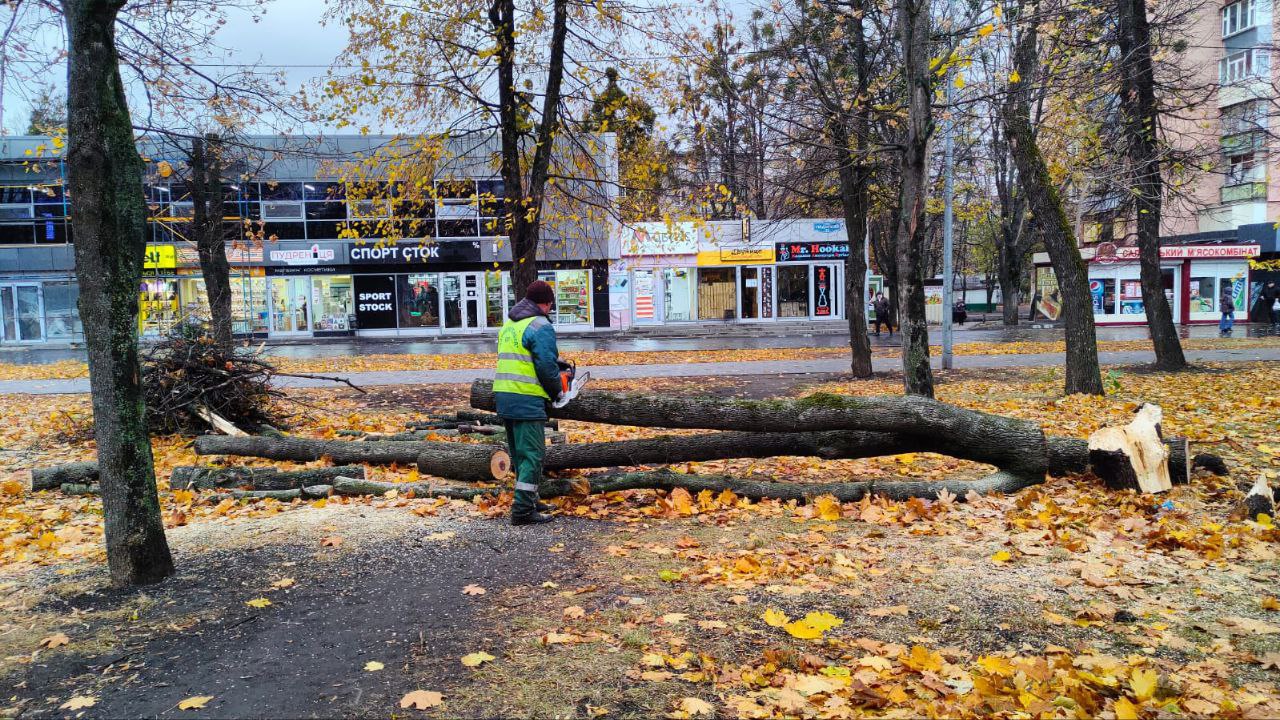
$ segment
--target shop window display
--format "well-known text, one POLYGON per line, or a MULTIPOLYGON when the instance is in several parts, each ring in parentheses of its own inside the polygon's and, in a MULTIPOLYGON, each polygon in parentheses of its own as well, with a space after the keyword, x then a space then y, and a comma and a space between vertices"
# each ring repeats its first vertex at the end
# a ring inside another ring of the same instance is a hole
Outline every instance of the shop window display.
POLYGON ((1127 315, 1142 314, 1146 312, 1142 296, 1140 279, 1134 278, 1120 278, 1119 283, 1120 288, 1119 309, 1119 314, 1127 315))
POLYGON ((679 268, 663 270, 664 288, 664 316, 667 321, 687 321, 693 319, 694 299, 694 288, 693 273, 690 269, 679 268))
POLYGON ((809 266, 781 265, 778 268, 777 292, 778 302, 778 316, 784 318, 805 318, 809 316, 809 266))
POLYGON ((349 318, 354 311, 352 284, 352 277, 348 274, 334 276, 316 276, 312 278, 312 292, 311 317, 313 330, 327 332, 346 331, 350 329, 349 318))
POLYGON ((310 303, 310 277, 276 277, 271 279, 271 331, 279 333, 289 333, 306 332, 310 326, 309 319, 311 310, 310 303))
POLYGON ((586 270, 567 270, 540 273, 538 277, 552 285, 556 298, 553 320, 559 324, 582 324, 590 322, 590 273, 586 270))
POLYGON ((165 278, 143 279, 139 295, 139 330, 142 335, 152 337, 164 334, 180 319, 181 313, 177 280, 165 278))
POLYGON ((440 324, 440 277, 438 273, 397 275, 397 291, 399 328, 438 328, 440 324))
POLYGON ((507 313, 513 304, 513 292, 509 283, 503 283, 508 273, 498 272, 485 272, 485 288, 487 323, 488 327, 500 327, 505 321, 507 313), (504 297, 504 285, 506 290, 504 297))
POLYGON ((71 281, 45 282, 43 288, 46 334, 47 338, 53 340, 65 340, 82 339, 83 329, 77 307, 78 291, 78 283, 71 281))
POLYGON ((241 335, 268 333, 268 299, 266 278, 239 275, 230 277, 232 304, 232 327, 233 333, 241 335))
POLYGON ((1213 313, 1217 304, 1215 292, 1216 278, 1212 277, 1191 277, 1190 282, 1190 313, 1213 313))
POLYGON ((736 268, 699 268, 698 273, 698 317, 702 320, 731 320, 737 317, 736 268))
POLYGON ((208 300, 207 288, 204 279, 192 277, 179 279, 179 293, 182 303, 182 314, 184 318, 193 318, 201 320, 209 320, 211 316, 208 300))

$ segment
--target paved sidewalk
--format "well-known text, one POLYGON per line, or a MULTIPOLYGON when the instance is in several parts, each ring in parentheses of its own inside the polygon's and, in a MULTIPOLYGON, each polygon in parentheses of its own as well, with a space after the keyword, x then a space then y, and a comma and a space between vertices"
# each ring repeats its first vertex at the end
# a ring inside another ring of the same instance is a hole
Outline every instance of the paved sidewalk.
MULTIPOLYGON (((778 360, 606 366, 589 367, 593 379, 624 379, 658 377, 736 376, 783 374, 836 374, 849 372, 849 361, 845 358, 782 361, 778 360)), ((330 373, 362 386, 433 384, 465 384, 481 378, 492 378, 493 370, 487 369, 330 373)), ((1058 353, 1037 354, 981 355, 955 355, 953 364, 957 369, 972 368, 1039 367, 1061 365, 1064 357, 1058 353)), ((71 394, 88 392, 88 378, 67 380, 0 381, 0 394, 71 394)), ((1280 348, 1267 347, 1232 350, 1190 350, 1185 353, 1191 363, 1211 362, 1280 361, 1280 348)), ((1154 362, 1152 351, 1117 351, 1099 353, 1102 365, 1134 365, 1154 362)), ((344 387, 330 382, 305 378, 281 377, 278 384, 283 387, 344 387)), ((873 359, 873 369, 879 373, 900 369, 900 360, 895 357, 873 359)), ((934 369, 940 368, 940 357, 934 355, 932 359, 934 369)))

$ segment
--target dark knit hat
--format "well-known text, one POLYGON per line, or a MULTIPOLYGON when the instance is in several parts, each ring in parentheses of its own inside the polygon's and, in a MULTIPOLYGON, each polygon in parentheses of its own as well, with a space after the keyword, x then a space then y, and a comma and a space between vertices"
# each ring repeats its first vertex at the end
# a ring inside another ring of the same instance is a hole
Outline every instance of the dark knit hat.
POLYGON ((537 304, 554 304, 554 293, 553 289, 547 282, 540 280, 536 280, 528 286, 526 293, 526 298, 537 304))

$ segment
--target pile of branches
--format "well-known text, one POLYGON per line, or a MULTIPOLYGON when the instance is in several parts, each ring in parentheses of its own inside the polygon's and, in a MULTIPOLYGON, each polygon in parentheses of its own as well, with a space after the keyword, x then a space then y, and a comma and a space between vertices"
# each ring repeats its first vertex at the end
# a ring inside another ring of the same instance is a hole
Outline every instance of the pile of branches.
POLYGON ((149 427, 154 434, 198 434, 211 431, 228 432, 228 425, 253 432, 281 421, 273 409, 275 400, 285 398, 284 393, 272 383, 273 378, 281 376, 310 377, 352 384, 344 379, 282 372, 264 357, 264 346, 223 345, 216 342, 205 327, 197 324, 183 324, 143 351, 141 367, 149 427))

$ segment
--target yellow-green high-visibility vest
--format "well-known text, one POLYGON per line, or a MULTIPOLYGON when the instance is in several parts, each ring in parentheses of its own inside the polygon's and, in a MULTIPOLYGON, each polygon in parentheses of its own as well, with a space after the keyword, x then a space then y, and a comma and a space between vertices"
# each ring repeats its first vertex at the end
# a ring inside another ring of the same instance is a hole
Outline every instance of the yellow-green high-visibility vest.
POLYGON ((503 392, 540 397, 549 400, 550 398, 539 382, 532 356, 522 340, 525 330, 531 327, 536 330, 549 323, 548 319, 539 315, 518 321, 504 324, 498 338, 498 358, 493 388, 494 392, 503 392))

